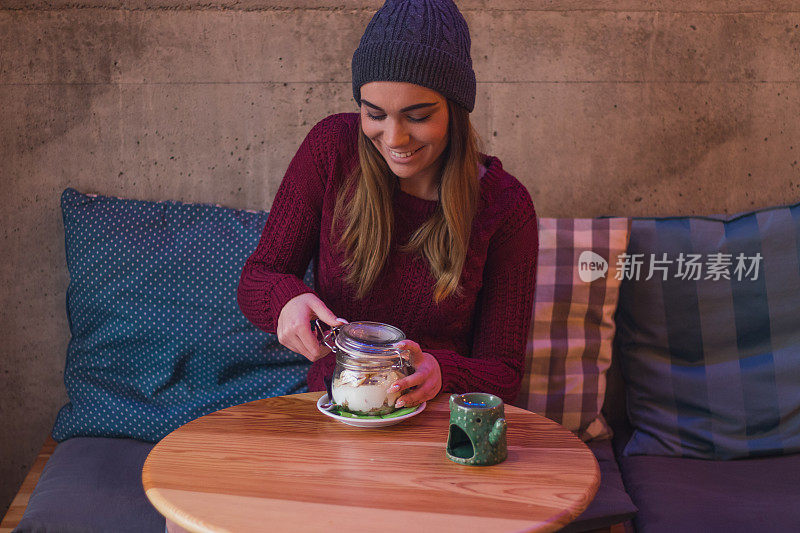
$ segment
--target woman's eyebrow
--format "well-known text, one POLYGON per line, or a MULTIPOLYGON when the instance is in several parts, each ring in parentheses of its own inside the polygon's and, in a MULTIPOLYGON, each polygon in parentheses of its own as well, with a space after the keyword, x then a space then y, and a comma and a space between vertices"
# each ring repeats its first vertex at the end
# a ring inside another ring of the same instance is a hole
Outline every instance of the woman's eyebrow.
MULTIPOLYGON (((405 112, 421 108, 423 108, 437 105, 436 101, 431 103, 421 103, 412 105, 404 108, 399 111, 401 112, 405 112)), ((373 104, 362 98, 361 102, 369 107, 379 111, 384 111, 383 109, 373 104)))

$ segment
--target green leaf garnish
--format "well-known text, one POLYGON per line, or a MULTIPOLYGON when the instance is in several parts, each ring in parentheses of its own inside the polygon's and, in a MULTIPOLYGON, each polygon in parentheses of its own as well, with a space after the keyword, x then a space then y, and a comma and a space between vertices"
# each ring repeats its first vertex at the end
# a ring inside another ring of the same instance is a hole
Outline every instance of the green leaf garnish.
POLYGON ((333 411, 338 415, 343 417, 361 419, 376 419, 374 420, 393 418, 399 417, 413 412, 417 410, 419 406, 410 407, 406 407, 385 415, 363 415, 350 412, 346 410, 343 407, 339 406, 333 411))
POLYGON ((415 406, 413 407, 406 407, 385 415, 380 416, 385 419, 394 418, 406 415, 411 413, 415 411, 419 406, 415 406))
POLYGON ((352 413, 343 409, 344 408, 340 407, 336 409, 336 413, 340 416, 349 418, 366 419, 379 419, 382 417, 375 415, 363 415, 352 413))

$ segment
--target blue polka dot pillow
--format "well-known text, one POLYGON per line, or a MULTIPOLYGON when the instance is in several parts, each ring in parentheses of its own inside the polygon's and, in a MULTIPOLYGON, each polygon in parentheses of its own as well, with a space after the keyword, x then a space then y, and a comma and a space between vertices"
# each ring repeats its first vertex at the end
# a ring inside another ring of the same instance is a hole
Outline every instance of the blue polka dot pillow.
MULTIPOLYGON (((67 310, 71 334, 64 375, 69 402, 59 411, 52 435, 58 441, 77 436, 126 437, 155 442, 180 425, 212 411, 256 399, 305 391, 308 360, 278 344, 277 337, 258 330, 241 314, 236 301, 236 290, 242 266, 256 246, 268 214, 206 205, 137 201, 82 194, 70 188, 61 195, 70 281, 67 293, 67 310)), ((310 267, 304 282, 313 287, 310 267)))

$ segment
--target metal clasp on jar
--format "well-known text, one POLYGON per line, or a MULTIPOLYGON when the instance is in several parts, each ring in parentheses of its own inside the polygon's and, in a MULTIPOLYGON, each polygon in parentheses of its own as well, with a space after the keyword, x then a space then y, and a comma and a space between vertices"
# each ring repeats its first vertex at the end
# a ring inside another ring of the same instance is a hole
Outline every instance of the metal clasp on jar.
POLYGON ((315 321, 315 326, 318 342, 325 345, 335 353, 337 350, 335 342, 340 326, 331 327, 326 333, 322 327, 322 323, 318 317, 315 321))
POLYGON ((398 362, 392 365, 392 368, 398 369, 402 374, 406 375, 410 375, 413 371, 413 366, 409 360, 410 356, 410 350, 397 350, 398 358, 398 362))

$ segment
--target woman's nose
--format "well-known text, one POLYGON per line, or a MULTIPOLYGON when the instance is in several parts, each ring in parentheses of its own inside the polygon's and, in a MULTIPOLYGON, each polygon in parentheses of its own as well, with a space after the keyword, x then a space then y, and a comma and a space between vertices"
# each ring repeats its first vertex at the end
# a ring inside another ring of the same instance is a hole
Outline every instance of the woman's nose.
POLYGON ((408 133, 401 122, 396 120, 394 121, 388 121, 387 128, 384 133, 386 146, 387 145, 392 148, 402 148, 408 146, 409 137, 408 133))

